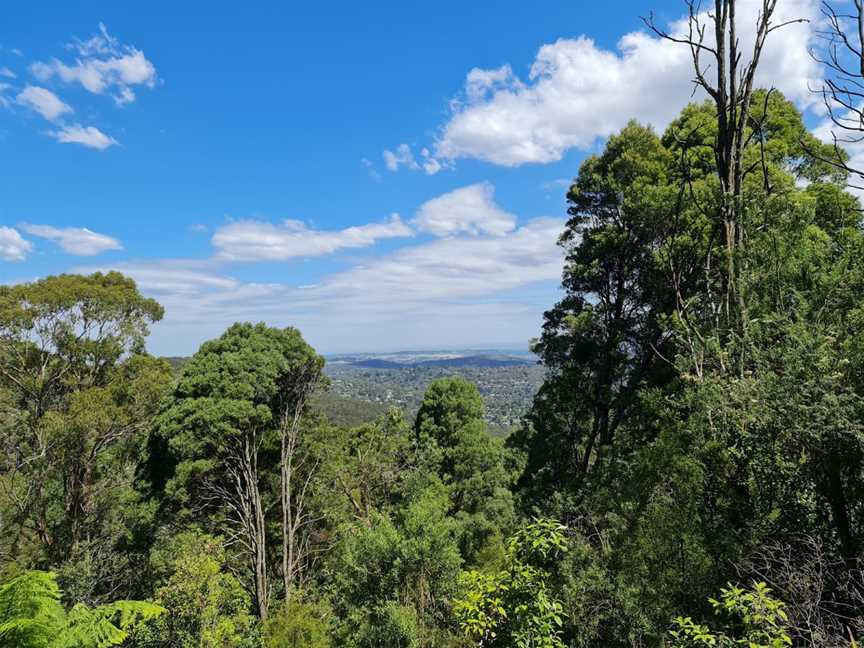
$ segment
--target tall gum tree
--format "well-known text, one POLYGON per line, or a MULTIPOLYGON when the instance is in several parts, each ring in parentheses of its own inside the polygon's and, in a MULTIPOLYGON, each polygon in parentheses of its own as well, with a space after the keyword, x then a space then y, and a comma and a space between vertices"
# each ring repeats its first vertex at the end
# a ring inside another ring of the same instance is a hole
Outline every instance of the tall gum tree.
MULTIPOLYGON (((0 400, 4 405, 0 442, 4 450, 0 463, 0 505, 3 511, 2 550, 34 564, 80 559, 80 552, 89 552, 94 564, 111 555, 127 511, 120 510, 119 501, 131 495, 136 462, 150 422, 170 384, 170 369, 166 363, 143 354, 148 325, 161 319, 163 311, 158 303, 141 295, 132 280, 112 271, 106 274, 53 276, 31 283, 0 287, 0 400)), ((119 564, 96 565, 93 586, 85 586, 84 596, 98 598, 99 592, 115 588, 123 570, 119 564)))
POLYGON ((227 522, 249 566, 250 584, 260 619, 267 617, 272 584, 271 545, 275 544, 268 533, 268 511, 277 501, 281 506, 279 553, 286 598, 302 571, 308 548, 306 533, 311 520, 305 507, 310 472, 315 466, 304 466, 300 436, 301 419, 309 394, 322 379, 323 361, 294 328, 278 329, 259 324, 234 324, 219 338, 205 343, 185 366, 169 404, 160 417, 159 434, 166 439, 177 463, 173 476, 166 486, 174 501, 189 511, 207 514, 214 529, 227 522))

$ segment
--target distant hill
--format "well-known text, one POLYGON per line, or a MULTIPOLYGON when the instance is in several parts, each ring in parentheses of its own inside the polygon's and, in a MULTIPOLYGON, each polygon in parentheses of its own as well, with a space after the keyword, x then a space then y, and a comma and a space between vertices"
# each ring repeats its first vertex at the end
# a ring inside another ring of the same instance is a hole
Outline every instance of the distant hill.
POLYGON ((344 362, 353 366, 374 369, 401 369, 415 367, 481 367, 490 368, 529 365, 534 363, 527 359, 516 357, 505 357, 477 355, 450 357, 443 358, 412 361, 396 361, 379 358, 367 358, 344 362))
MULTIPOLYGON (((395 354, 385 357, 379 357, 363 355, 353 356, 335 356, 327 359, 329 365, 349 365, 357 367, 372 369, 400 369, 420 367, 472 367, 489 368, 523 366, 536 364, 536 358, 525 356, 494 354, 453 355, 441 353, 439 357, 417 356, 406 354, 395 354)), ((188 361, 189 357, 164 357, 171 365, 175 372, 179 372, 188 361)))
POLYGON ((336 356, 327 359, 331 365, 347 365, 371 369, 399 369, 423 367, 471 367, 488 368, 522 366, 536 364, 536 358, 528 355, 522 355, 495 353, 476 353, 460 354, 451 352, 429 353, 404 353, 375 355, 371 354, 336 356))

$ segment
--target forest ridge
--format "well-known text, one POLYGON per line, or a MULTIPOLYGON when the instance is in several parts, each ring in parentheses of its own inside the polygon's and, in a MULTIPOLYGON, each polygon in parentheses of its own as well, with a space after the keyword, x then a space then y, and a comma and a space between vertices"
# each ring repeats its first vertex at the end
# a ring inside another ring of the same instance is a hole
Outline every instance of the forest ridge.
MULTIPOLYGON (((557 242, 565 257, 559 301, 550 304, 531 348, 542 368, 540 388, 506 437, 491 433, 480 388, 462 375, 435 376, 410 412, 393 406, 360 426, 333 419, 325 410, 327 389, 355 374, 333 373, 297 327, 238 321, 177 367, 147 352, 149 329, 166 315, 162 305, 121 272, 62 274, 0 288, 0 648, 178 647, 183 648, 422 648, 853 647, 864 639, 864 237, 859 197, 864 175, 848 152, 864 137, 864 5, 824 5, 824 48, 812 54, 829 73, 816 92, 835 128, 833 143, 815 137, 792 100, 755 82, 764 45, 790 22, 774 20, 778 0, 762 0, 754 24, 740 25, 735 0, 716 0, 708 13, 689 1, 685 30, 668 33, 649 16, 645 27, 689 53, 697 95, 662 132, 633 120, 585 160, 566 190, 567 220, 557 242), (738 37, 745 29, 756 35, 745 48, 738 37)), ((379 361, 363 380, 386 376, 379 361)))

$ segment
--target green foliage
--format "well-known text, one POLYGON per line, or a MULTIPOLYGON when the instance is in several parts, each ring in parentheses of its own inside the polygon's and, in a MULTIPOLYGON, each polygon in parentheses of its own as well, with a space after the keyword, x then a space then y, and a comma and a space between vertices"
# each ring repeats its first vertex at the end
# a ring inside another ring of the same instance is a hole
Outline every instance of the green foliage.
POLYGON ((369 521, 373 513, 389 508, 398 498, 403 481, 411 470, 411 440, 410 429, 399 410, 394 408, 375 422, 351 428, 329 427, 316 433, 315 437, 319 442, 315 457, 320 457, 320 478, 328 487, 320 489, 318 506, 326 515, 333 527, 358 520, 369 521))
POLYGON ((0 585, 0 646, 13 648, 103 648, 122 644, 134 628, 164 613, 165 609, 152 603, 140 601, 117 601, 91 608, 82 603, 77 603, 67 612, 60 603, 61 591, 52 572, 28 571, 0 585))
POLYGON ((223 479, 224 461, 237 449, 237 444, 253 438, 257 443, 276 428, 280 416, 296 396, 299 375, 320 374, 324 362, 293 328, 279 329, 245 323, 232 325, 221 337, 203 344, 201 348, 184 366, 169 405, 158 419, 158 434, 168 442, 170 456, 165 458, 178 464, 166 487, 175 502, 185 507, 202 496, 200 489, 208 481, 223 479))
POLYGON ((756 582, 749 590, 731 585, 721 590, 721 600, 710 599, 715 613, 727 620, 724 629, 715 631, 704 625, 697 624, 689 617, 679 617, 675 619, 675 628, 670 630, 671 648, 686 648, 702 646, 709 646, 721 648, 739 646, 750 648, 782 648, 793 645, 787 630, 788 620, 783 603, 769 596, 771 591, 764 583, 756 582))
POLYGON ((717 166, 717 113, 712 103, 691 103, 661 134, 632 122, 583 163, 567 194, 569 219, 559 241, 565 255, 561 298, 547 311, 536 347, 545 379, 523 424, 504 443, 490 436, 478 387, 451 374, 430 383, 420 403, 418 387, 434 374, 414 372, 410 401, 417 414, 358 407, 320 393, 309 411, 307 393, 322 379, 323 361, 295 329, 237 323, 203 347, 177 371, 144 353, 144 338, 163 310, 121 274, 65 275, 0 289, 0 573, 15 575, 0 587, 0 646, 104 646, 248 648, 294 646, 366 648, 525 647, 730 646, 842 645, 864 630, 857 576, 864 550, 864 236, 858 200, 845 190, 845 174, 825 160, 836 153, 813 137, 794 106, 777 92, 756 91, 745 135, 743 188, 732 241, 717 166), (791 546, 800 533, 826 557, 815 571, 791 550, 779 580, 772 560, 753 561, 776 543, 791 546), (752 588, 724 587, 718 600, 707 598, 732 579, 758 580, 752 588), (772 597, 763 579, 790 601, 787 608, 772 597), (836 616, 825 628, 809 626, 828 613, 836 616), (292 568, 283 568, 283 548, 291 546, 292 568), (836 637, 837 627, 858 623, 847 636, 836 637))
POLYGON ((159 583, 154 596, 155 602, 166 609, 166 613, 135 633, 135 645, 186 648, 240 648, 252 645, 257 631, 255 618, 250 614, 250 598, 238 579, 227 571, 227 558, 220 539, 193 532, 185 532, 162 545, 152 554, 151 565, 159 583))
POLYGON ((297 600, 296 595, 287 604, 283 603, 270 614, 263 628, 264 648, 330 648, 333 644, 331 640, 330 611, 323 605, 297 600))
POLYGON ((462 632, 479 646, 563 648, 561 629, 563 622, 563 605, 555 598, 549 583, 548 565, 567 549, 566 528, 554 520, 538 519, 518 530, 508 542, 504 568, 500 571, 489 573, 472 570, 462 573, 460 580, 462 592, 453 602, 453 609, 462 632))
MULTIPOLYGON (((638 410, 638 391, 643 385, 666 381, 671 373, 659 357, 668 353, 669 340, 661 324, 662 316, 674 307, 674 295, 667 290, 666 261, 656 253, 675 225, 669 213, 681 199, 671 178, 674 159, 651 129, 630 123, 621 133, 610 138, 603 153, 585 160, 568 194, 570 219, 559 241, 567 256, 562 281, 565 297, 544 315, 543 333, 535 347, 549 373, 536 398, 528 426, 510 438, 510 444, 528 453, 521 487, 535 499, 553 498, 577 488, 626 430, 621 429, 638 410)), ((685 235, 696 242, 703 237, 702 222, 685 222, 685 235)))
POLYGON ((0 517, 0 555, 13 555, 21 568, 52 565, 70 596, 90 604, 103 602, 117 590, 132 594, 136 588, 129 577, 142 554, 133 548, 136 532, 148 515, 135 488, 136 471, 143 452, 148 427, 171 383, 169 365, 144 354, 143 342, 150 324, 162 318, 162 309, 154 300, 143 297, 132 280, 114 272, 87 276, 62 275, 24 284, 0 287, 0 397, 6 413, 0 431, 0 517))
POLYGON ((29 571, 0 585, 0 641, 0 645, 10 646, 49 646, 65 623, 65 613, 60 603, 61 592, 53 575, 47 572, 29 571))
POLYGON ((414 428, 417 459, 421 470, 435 473, 448 488, 451 501, 450 514, 461 523, 460 543, 465 560, 472 562, 486 543, 493 542, 495 537, 513 519, 513 504, 509 487, 512 482, 509 457, 500 440, 490 437, 483 419, 483 403, 476 386, 459 377, 434 380, 428 388, 416 418, 414 428))
POLYGON ((564 297, 547 312, 537 350, 549 372, 525 425, 507 441, 527 457, 517 493, 524 512, 576 520, 584 549, 565 558, 554 573, 568 607, 563 636, 573 645, 626 645, 660 643, 669 616, 683 608, 695 619, 709 611, 703 601, 733 576, 735 567, 767 544, 805 533, 849 565, 860 558, 864 541, 864 517, 858 503, 864 495, 862 412, 860 301, 864 240, 857 200, 844 191, 845 174, 823 161, 834 153, 812 138, 795 107, 777 92, 755 92, 743 161, 742 234, 732 247, 726 246, 716 165, 717 115, 712 104, 691 104, 660 136, 634 123, 609 139, 602 153, 585 160, 568 193, 570 219, 560 241, 566 255, 562 283, 564 297), (722 302, 734 283, 736 304, 722 302))
POLYGON ((332 576, 332 598, 337 615, 343 620, 339 645, 368 647, 390 645, 430 645, 431 638, 446 621, 446 601, 455 593, 457 576, 462 563, 457 543, 457 525, 447 514, 449 503, 446 488, 434 478, 425 483, 417 482, 406 491, 404 503, 394 508, 389 515, 375 513, 367 523, 355 524, 344 529, 330 569, 332 576))

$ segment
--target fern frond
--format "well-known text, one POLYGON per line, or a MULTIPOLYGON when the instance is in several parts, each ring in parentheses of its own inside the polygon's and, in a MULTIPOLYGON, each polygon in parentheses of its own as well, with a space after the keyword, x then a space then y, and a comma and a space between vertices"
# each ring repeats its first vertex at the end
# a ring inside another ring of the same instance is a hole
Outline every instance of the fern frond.
POLYGON ((54 573, 33 570, 25 572, 14 578, 0 585, 0 648, 8 648, 24 646, 38 648, 50 646, 52 640, 63 628, 65 621, 65 614, 60 601, 61 594, 54 573))
POLYGON ((126 600, 113 602, 93 608, 80 604, 73 607, 68 614, 67 627, 62 636, 50 648, 106 648, 122 644, 128 636, 128 631, 138 625, 162 614, 166 610, 150 602, 126 600))

